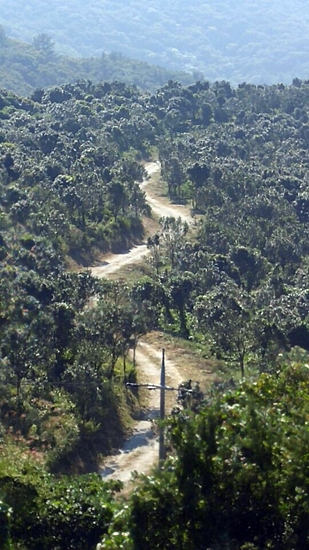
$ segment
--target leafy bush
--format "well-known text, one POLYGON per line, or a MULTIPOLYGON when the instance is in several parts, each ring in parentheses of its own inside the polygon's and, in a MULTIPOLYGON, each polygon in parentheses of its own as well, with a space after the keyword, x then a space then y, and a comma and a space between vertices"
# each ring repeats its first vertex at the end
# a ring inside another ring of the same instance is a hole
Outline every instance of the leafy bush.
MULTIPOLYGON (((40 514, 38 528, 40 535, 37 540, 30 545, 31 550, 49 549, 66 550, 92 550, 101 536, 106 530, 112 516, 113 505, 112 500, 113 491, 96 475, 89 475, 76 478, 65 478, 59 481, 50 483, 40 498, 40 514)), ((117 483, 113 488, 118 489, 117 483)))
POLYGON ((0 498, 0 545, 3 550, 10 550, 12 547, 10 541, 10 520, 11 510, 9 506, 4 502, 0 498))
POLYGON ((45 473, 43 467, 37 463, 21 448, 8 443, 7 448, 1 455, 0 462, 0 485, 4 500, 0 502, 0 515, 1 523, 0 533, 1 549, 10 550, 21 547, 27 550, 92 550, 101 536, 106 532, 113 513, 114 494, 120 489, 121 484, 116 482, 104 483, 99 475, 90 475, 75 477, 63 477, 59 479, 45 473), (9 544, 9 527, 11 526, 12 548, 9 544), (12 513, 10 519, 8 515, 12 508, 12 513))
MULTIPOLYGON (((125 534, 128 529, 133 542, 132 548, 143 550, 178 550, 214 548, 242 549, 246 548, 282 550, 301 550, 308 547, 309 541, 308 477, 309 467, 309 434, 308 430, 309 412, 308 386, 309 376, 307 366, 302 367, 295 365, 276 375, 262 375, 258 382, 241 384, 238 390, 211 399, 200 413, 196 415, 186 412, 171 418, 167 424, 170 441, 174 454, 166 461, 163 471, 145 478, 133 495, 128 515, 122 525, 117 515, 104 540, 103 548, 115 548, 114 542, 119 536, 118 526, 125 534)), ((126 538, 123 534, 122 545, 126 538)))

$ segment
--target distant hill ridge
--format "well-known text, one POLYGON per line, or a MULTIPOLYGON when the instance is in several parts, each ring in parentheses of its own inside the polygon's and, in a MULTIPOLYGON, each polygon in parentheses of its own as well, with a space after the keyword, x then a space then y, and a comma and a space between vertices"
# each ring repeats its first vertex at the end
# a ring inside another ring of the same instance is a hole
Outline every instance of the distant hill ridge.
POLYGON ((119 53, 112 53, 108 55, 103 53, 98 58, 72 58, 56 53, 53 40, 45 33, 39 33, 34 39, 32 45, 9 38, 0 25, 0 87, 22 95, 31 95, 34 89, 49 87, 79 80, 90 80, 94 83, 101 81, 121 81, 127 84, 135 85, 144 90, 154 91, 172 79, 185 84, 191 84, 196 76, 185 72, 172 71, 141 61, 130 59, 119 53))
POLYGON ((42 32, 48 33, 55 40, 57 49, 72 56, 99 56, 102 51, 109 52, 117 51, 129 56, 160 65, 172 70, 199 70, 210 80, 228 80, 235 84, 240 82, 261 83, 291 82, 294 77, 307 78, 309 73, 309 3, 302 0, 244 0, 240 3, 229 0, 190 0, 149 0, 145 2, 138 0, 68 0, 64 3, 59 0, 51 0, 47 3, 36 0, 0 0, 0 22, 10 36, 31 42, 34 36, 42 32))

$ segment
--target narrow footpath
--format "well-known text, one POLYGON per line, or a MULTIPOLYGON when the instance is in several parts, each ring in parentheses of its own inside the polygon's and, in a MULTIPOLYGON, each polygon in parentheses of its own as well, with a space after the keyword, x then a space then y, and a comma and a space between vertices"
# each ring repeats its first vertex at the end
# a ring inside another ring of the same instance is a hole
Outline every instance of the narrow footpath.
MULTIPOLYGON (((116 455, 106 458, 102 467, 101 475, 106 479, 119 479, 126 484, 131 480, 132 472, 147 473, 158 461, 159 446, 154 427, 153 420, 159 416, 160 392, 155 390, 150 392, 145 419, 136 422, 132 435, 128 439, 116 455)), ((148 176, 141 185, 146 195, 146 199, 153 212, 157 216, 181 217, 184 221, 191 222, 192 219, 188 208, 177 205, 169 204, 150 190, 152 179, 156 177, 160 171, 160 165, 156 162, 150 162, 145 165, 148 176)), ((160 384, 161 350, 141 340, 136 351, 136 362, 138 370, 138 378, 140 383, 160 384)), ((95 277, 107 277, 117 271, 121 272, 121 268, 140 260, 149 252, 145 243, 133 248, 126 253, 109 255, 100 266, 89 268, 95 277)), ((174 387, 178 387, 183 378, 178 367, 166 356, 166 385, 174 387)), ((175 402, 175 392, 168 392, 166 405, 167 414, 175 402)))

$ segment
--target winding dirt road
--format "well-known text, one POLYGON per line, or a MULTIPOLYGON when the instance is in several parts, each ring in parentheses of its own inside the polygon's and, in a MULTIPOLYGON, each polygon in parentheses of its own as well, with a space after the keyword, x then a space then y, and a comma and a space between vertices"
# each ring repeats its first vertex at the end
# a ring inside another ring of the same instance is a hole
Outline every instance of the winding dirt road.
MULTIPOLYGON (((147 189, 151 181, 151 177, 159 173, 160 169, 160 166, 158 162, 149 162, 144 166, 149 176, 142 182, 141 186, 145 193, 147 202, 151 207, 154 214, 159 217, 179 217, 191 224, 192 218, 189 209, 185 206, 170 204, 166 204, 147 189)), ((111 254, 98 266, 91 267, 90 269, 93 275, 97 277, 107 277, 124 267, 140 260, 149 253, 146 244, 141 244, 141 245, 134 247, 126 253, 116 254, 111 254)))
POLYGON ((150 162, 152 163, 147 163, 145 167, 147 171, 149 177, 142 182, 141 187, 145 192, 147 201, 150 206, 151 206, 153 213, 159 217, 181 217, 185 221, 189 223, 192 222, 192 218, 189 209, 185 206, 168 203, 169 204, 165 204, 160 197, 156 197, 151 193, 149 192, 148 187, 151 180, 151 176, 158 173, 160 171, 160 167, 159 163, 155 162, 150 162))
MULTIPOLYGON (((154 433, 152 420, 159 416, 159 402, 160 398, 159 391, 154 390, 150 392, 146 414, 144 419, 137 422, 131 435, 117 455, 105 459, 100 475, 106 479, 119 479, 126 484, 131 480, 132 472, 147 473, 156 463, 158 459, 158 443, 156 434, 154 433)), ((146 342, 140 341, 136 353, 136 361, 138 368, 139 383, 160 384, 161 351, 146 342)), ((160 165, 156 162, 152 162, 145 165, 148 175, 141 185, 145 192, 147 201, 151 206, 153 212, 159 217, 166 216, 181 217, 188 222, 192 221, 189 210, 182 206, 166 204, 147 189, 152 177, 160 171, 160 165)), ((139 260, 148 253, 147 246, 143 244, 132 248, 128 253, 111 255, 99 266, 90 268, 93 275, 99 277, 106 277, 122 268, 139 260)), ((183 379, 177 365, 173 363, 166 356, 166 385, 177 387, 183 379)), ((167 392, 166 403, 166 411, 169 412, 175 401, 175 392, 167 392)))
POLYGON ((123 267, 129 265, 133 263, 141 260, 144 256, 148 254, 147 244, 143 244, 133 248, 128 252, 121 254, 114 254, 107 257, 100 266, 91 267, 90 269, 93 276, 100 277, 107 277, 121 269, 123 267))

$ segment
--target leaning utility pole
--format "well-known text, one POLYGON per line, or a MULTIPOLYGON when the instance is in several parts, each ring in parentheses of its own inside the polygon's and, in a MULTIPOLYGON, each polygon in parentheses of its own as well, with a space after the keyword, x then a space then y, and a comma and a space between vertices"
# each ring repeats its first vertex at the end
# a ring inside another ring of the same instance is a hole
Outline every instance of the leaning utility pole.
MULTIPOLYGON (((165 349, 162 349, 162 360, 161 369, 160 392, 160 420, 163 421, 165 417, 165 349)), ((161 424, 160 428, 159 439, 159 468, 161 468, 165 458, 164 435, 164 428, 161 424)))

